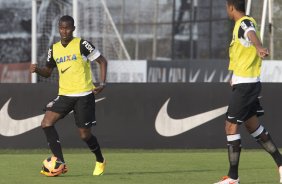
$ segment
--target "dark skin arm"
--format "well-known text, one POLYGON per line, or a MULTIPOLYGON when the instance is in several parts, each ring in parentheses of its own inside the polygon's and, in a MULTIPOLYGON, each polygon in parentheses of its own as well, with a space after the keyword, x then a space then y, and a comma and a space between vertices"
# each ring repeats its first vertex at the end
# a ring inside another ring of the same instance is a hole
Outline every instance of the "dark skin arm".
POLYGON ((263 59, 269 55, 269 52, 267 48, 263 48, 261 41, 259 39, 254 31, 249 31, 247 34, 248 37, 253 44, 256 48, 258 56, 263 59))
MULTIPOLYGON (((100 81, 101 83, 105 83, 106 81, 107 65, 107 61, 102 55, 100 56, 95 60, 97 61, 100 66, 100 81)), ((104 89, 105 85, 99 85, 101 86, 97 86, 93 91, 93 92, 95 95, 98 94, 104 89)))
POLYGON ((40 68, 36 65, 38 64, 31 64, 30 67, 30 73, 36 73, 41 76, 47 78, 49 78, 51 76, 53 69, 53 68, 46 67, 46 66, 42 68, 40 68))

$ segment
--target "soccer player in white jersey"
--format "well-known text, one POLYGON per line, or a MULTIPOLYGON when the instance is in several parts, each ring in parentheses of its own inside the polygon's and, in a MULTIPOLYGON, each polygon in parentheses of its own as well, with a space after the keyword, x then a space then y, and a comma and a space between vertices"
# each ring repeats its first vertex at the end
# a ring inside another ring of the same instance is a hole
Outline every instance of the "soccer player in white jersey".
POLYGON ((232 86, 232 91, 226 116, 225 130, 227 138, 228 154, 230 165, 228 175, 222 178, 223 179, 215 184, 239 184, 239 179, 238 170, 241 148, 241 137, 237 127, 243 123, 247 130, 254 138, 273 158, 279 170, 280 178, 280 183, 282 183, 282 158, 280 153, 273 141, 269 133, 259 122, 258 116, 263 115, 263 111, 258 98, 261 92, 260 73, 262 58, 268 56, 268 50, 262 46, 262 44, 260 40, 256 22, 253 18, 245 15, 245 0, 227 0, 226 7, 229 18, 235 22, 235 25, 233 31, 233 38, 230 45, 229 50, 230 63, 229 68, 233 73, 231 84, 232 86))
MULTIPOLYGON (((59 93, 57 97, 46 106, 46 112, 41 124, 41 126, 46 136, 48 144, 53 154, 63 162, 65 163, 60 143, 58 134, 55 128, 55 125, 58 120, 65 117, 69 112, 73 111, 76 125, 78 128, 81 139, 85 142, 96 157, 96 163, 93 175, 101 175, 104 173, 105 165, 105 160, 103 156, 97 139, 91 132, 91 127, 96 124, 95 111, 95 95, 101 92, 105 86, 107 65, 107 61, 95 47, 89 42, 80 38, 73 37, 73 31, 75 30, 74 21, 71 16, 65 15, 60 18, 58 26, 61 39, 60 41, 52 45, 49 50, 46 65, 40 69, 36 64, 31 64, 30 69, 30 73, 34 72, 41 76, 49 78, 54 68, 57 67, 59 75, 59 93), (100 65, 101 76, 100 74, 100 85, 96 87, 93 84, 90 62, 95 61, 100 65)), ((49 174, 41 171, 42 174, 49 176, 49 174)), ((66 166, 63 173, 67 172, 66 166)))

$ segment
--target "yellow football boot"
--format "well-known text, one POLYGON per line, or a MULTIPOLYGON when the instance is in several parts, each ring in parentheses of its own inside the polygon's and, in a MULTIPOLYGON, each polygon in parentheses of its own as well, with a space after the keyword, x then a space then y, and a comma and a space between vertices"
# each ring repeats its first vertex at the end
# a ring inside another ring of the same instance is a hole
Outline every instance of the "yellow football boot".
POLYGON ((105 158, 103 163, 99 162, 96 161, 95 170, 94 168, 93 174, 94 176, 98 176, 103 175, 103 174, 105 170, 106 162, 105 158))

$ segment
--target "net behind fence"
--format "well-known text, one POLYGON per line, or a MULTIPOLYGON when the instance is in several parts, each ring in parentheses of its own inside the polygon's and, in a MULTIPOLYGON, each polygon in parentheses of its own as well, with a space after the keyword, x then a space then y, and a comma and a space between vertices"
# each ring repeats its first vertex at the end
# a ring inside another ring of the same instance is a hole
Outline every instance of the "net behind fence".
MULTIPOLYGON (((76 22, 77 30, 77 36, 92 42, 108 60, 126 60, 130 59, 124 46, 120 36, 116 28, 106 3, 104 0, 88 0, 78 1, 78 5, 73 5, 71 2, 62 0, 43 0, 37 2, 37 59, 39 66, 44 66, 46 62, 48 48, 54 43, 60 40, 60 37, 58 31, 58 20, 63 15, 72 15, 73 11, 73 6, 77 6, 77 10, 78 18, 76 22)), ((41 77, 38 78, 38 82, 57 82, 58 74, 56 70, 55 70, 50 78, 46 79, 41 77)), ((92 63, 93 78, 95 82, 99 77, 99 70, 96 63, 92 63)))

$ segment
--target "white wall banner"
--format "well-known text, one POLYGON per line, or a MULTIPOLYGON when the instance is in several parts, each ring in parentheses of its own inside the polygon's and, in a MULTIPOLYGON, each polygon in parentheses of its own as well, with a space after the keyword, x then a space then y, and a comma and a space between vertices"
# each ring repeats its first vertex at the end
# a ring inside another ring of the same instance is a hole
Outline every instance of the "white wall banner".
POLYGON ((147 61, 145 60, 127 61, 115 60, 111 60, 109 61, 108 62, 107 81, 107 82, 111 82, 113 83, 118 82, 125 83, 129 82, 140 83, 147 82, 147 61))
POLYGON ((282 61, 276 60, 266 60, 262 62, 261 75, 261 81, 264 82, 282 82, 282 61))
POLYGON ((31 79, 29 70, 30 62, 25 62, 27 63, 23 63, 5 64, 0 64, 0 83, 30 83, 31 79))

